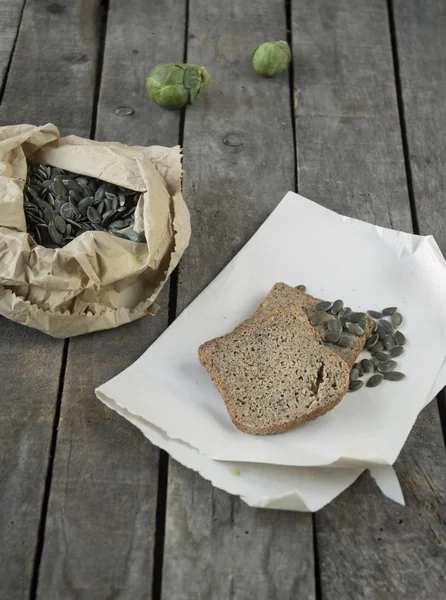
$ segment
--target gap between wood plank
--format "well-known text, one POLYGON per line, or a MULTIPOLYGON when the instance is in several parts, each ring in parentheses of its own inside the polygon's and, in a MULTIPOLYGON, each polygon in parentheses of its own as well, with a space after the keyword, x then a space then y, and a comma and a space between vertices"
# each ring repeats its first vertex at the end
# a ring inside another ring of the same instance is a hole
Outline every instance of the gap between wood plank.
MULTIPOLYGON (((44 545, 47 514, 51 490, 53 471, 57 445, 58 430, 60 418, 70 338, 64 340, 58 391, 50 445, 49 455, 39 527, 30 591, 30 600, 34 600, 37 596, 40 567, 44 545)), ((97 114, 97 107, 99 98, 105 46, 106 29, 109 4, 109 0, 101 0, 98 12, 98 18, 99 38, 95 79, 94 100, 91 121, 90 138, 94 139, 96 130, 97 114)), ((17 33, 5 77, 6 81, 18 34, 17 33)), ((19 29, 26 1, 25 0, 19 22, 19 29)))
MULTIPOLYGON (((160 453, 158 475, 158 486, 156 516, 152 585, 152 600, 161 600, 162 596, 162 586, 163 572, 165 532, 167 503, 169 456, 166 451, 160 449, 160 453)), ((177 315, 177 306, 179 273, 180 265, 178 265, 171 275, 169 285, 168 326, 172 324, 177 315)), ((183 62, 187 64, 187 54, 189 23, 189 0, 185 0, 185 22, 183 56, 183 62)), ((183 149, 186 112, 186 108, 182 108, 180 117, 178 144, 183 149)))
POLYGON ((50 444, 47 470, 46 474, 39 526, 37 534, 37 539, 32 576, 30 590, 30 600, 36 599, 37 593, 40 566, 44 543, 46 521, 50 495, 55 455, 56 454, 57 436, 60 418, 61 408, 61 403, 63 392, 68 353, 69 339, 65 339, 64 342, 57 397, 50 444))
POLYGON ((294 64, 292 38, 292 0, 285 0, 285 14, 286 24, 287 42, 291 50, 291 59, 288 70, 290 98, 291 123, 292 131, 294 159, 294 182, 295 192, 298 192, 298 176, 297 153, 296 119, 295 114, 294 82, 294 64))
POLYGON ((6 87, 8 79, 10 69, 14 55, 15 49, 21 26, 23 16, 26 3, 26 0, 24 0, 21 9, 18 22, 16 33, 7 65, 5 71, 2 83, 0 87, 0 104, 2 102, 6 87))
MULTIPOLYGON (((398 45, 394 13, 393 4, 393 0, 387 0, 389 28, 395 79, 395 84, 400 125, 406 176, 409 200, 414 233, 420 235, 413 183, 412 169, 410 161, 409 147, 405 115, 398 51, 398 45)), ((436 398, 439 416, 444 442, 446 447, 446 400, 445 391, 443 390, 436 398)))

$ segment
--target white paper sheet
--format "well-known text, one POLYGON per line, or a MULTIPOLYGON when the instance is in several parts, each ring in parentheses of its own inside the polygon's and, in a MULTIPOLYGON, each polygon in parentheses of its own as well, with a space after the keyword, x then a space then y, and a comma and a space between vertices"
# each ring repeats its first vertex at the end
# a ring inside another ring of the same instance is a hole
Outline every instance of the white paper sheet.
POLYGON ((446 264, 433 238, 417 236, 385 229, 341 216, 295 194, 289 193, 251 240, 221 273, 134 365, 97 390, 98 397, 137 425, 151 441, 165 448, 179 461, 200 472, 217 486, 242 496, 249 504, 299 510, 316 510, 334 497, 354 480, 364 468, 370 468, 378 483, 389 496, 401 501, 401 494, 391 468, 420 411, 446 381, 445 361, 446 357, 446 264), (196 357, 199 343, 228 331, 250 314, 277 280, 294 285, 304 283, 313 295, 329 299, 341 297, 353 308, 364 309, 398 305, 405 318, 402 328, 408 340, 405 354, 397 359, 408 378, 400 383, 385 382, 377 388, 365 388, 348 396, 330 413, 291 432, 275 436, 249 436, 238 431, 231 422, 223 402, 196 357), (243 475, 230 478, 221 471, 229 466, 211 459, 244 464, 243 475), (277 482, 278 472, 284 473, 285 489, 277 482))

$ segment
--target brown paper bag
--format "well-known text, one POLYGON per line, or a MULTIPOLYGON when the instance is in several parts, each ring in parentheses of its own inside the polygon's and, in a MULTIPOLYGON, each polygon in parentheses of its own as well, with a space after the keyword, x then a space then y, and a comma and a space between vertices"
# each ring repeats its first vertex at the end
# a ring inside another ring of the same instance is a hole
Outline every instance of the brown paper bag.
POLYGON ((38 329, 55 337, 63 338, 118 326, 157 311, 155 300, 188 245, 190 237, 190 217, 181 193, 181 156, 179 147, 130 147, 119 143, 99 142, 72 136, 60 138, 58 130, 53 124, 40 127, 25 125, 0 127, 0 314, 15 321, 38 329), (27 173, 27 159, 89 176, 142 192, 135 214, 135 231, 145 231, 147 243, 136 243, 98 231, 87 232, 59 249, 50 249, 39 245, 27 234, 23 203, 23 189, 27 173))

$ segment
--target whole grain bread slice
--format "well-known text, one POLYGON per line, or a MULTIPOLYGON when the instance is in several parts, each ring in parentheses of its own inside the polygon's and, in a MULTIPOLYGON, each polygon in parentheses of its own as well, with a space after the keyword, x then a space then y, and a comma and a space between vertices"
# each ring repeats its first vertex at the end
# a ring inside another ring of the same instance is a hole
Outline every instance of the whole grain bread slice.
MULTIPOLYGON (((299 304, 307 315, 310 313, 313 306, 322 300, 303 292, 284 283, 280 282, 275 284, 263 301, 250 318, 242 322, 237 328, 254 324, 263 320, 274 310, 278 309, 291 303, 295 303, 299 304)), ((367 317, 367 327, 363 336, 359 336, 346 332, 342 333, 351 340, 353 344, 351 348, 342 348, 336 345, 324 342, 326 346, 330 348, 346 361, 350 367, 354 364, 372 330, 373 324, 373 320, 367 317)), ((322 341, 327 330, 325 324, 314 326, 322 341)))
POLYGON ((199 357, 223 398, 232 421, 239 430, 252 434, 269 434, 285 432, 300 424, 314 419, 324 414, 336 406, 348 390, 350 368, 342 358, 323 344, 300 306, 294 303, 274 311, 266 319, 207 342, 199 347, 199 357))

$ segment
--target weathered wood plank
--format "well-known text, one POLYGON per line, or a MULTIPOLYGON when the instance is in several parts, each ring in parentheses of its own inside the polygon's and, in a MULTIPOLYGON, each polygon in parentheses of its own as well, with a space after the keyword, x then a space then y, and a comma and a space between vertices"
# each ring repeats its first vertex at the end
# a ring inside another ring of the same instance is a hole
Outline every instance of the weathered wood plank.
MULTIPOLYGON (((386 226, 411 230, 411 218, 397 105, 386 2, 379 0, 321 0, 317 2, 309 1, 293 3, 293 42, 295 63, 296 113, 299 189, 301 193, 343 213, 386 226)), ((396 466, 407 500, 406 508, 385 499, 370 478, 364 477, 329 506, 316 515, 316 525, 322 597, 341 599, 365 597, 372 599, 386 596, 401 598, 440 598, 439 591, 445 587, 440 578, 445 558, 445 456, 437 410, 434 404, 422 414, 396 466)))
MULTIPOLYGON (((149 317, 120 328, 70 340, 59 430, 38 591, 38 598, 86 598, 90 600, 117 597, 145 599, 151 596, 158 475, 159 452, 128 422, 103 406, 94 396, 94 388, 118 373, 137 359, 167 326, 168 289, 159 300, 163 307, 156 317, 149 317)), ((185 26, 184 5, 168 0, 162 3, 149 3, 144 0, 130 0, 125 3, 115 0, 110 3, 96 132, 96 138, 140 145, 153 144, 176 145, 179 137, 179 114, 165 111, 148 100, 145 91, 145 79, 152 64, 164 60, 181 61, 185 26), (122 105, 134 109, 132 116, 117 116, 115 110, 122 105), (167 30, 169 35, 159 34, 167 30)))
MULTIPOLYGON (((0 492, 2 508, 0 512, 0 597, 7 599, 27 598, 29 593, 41 511, 62 357, 63 342, 7 321, 0 319, 1 352, 0 364, 2 387, 0 398, 0 492)), ((74 133, 89 134, 91 107, 88 100, 95 69, 97 41, 94 33, 85 41, 85 32, 79 17, 80 1, 61 4, 49 4, 29 0, 26 6, 2 104, 0 108, 0 120, 2 124, 55 121, 74 133), (85 58, 80 65, 66 58, 81 55, 85 58)), ((93 20, 95 3, 91 2, 87 8, 86 18, 93 20)))
MULTIPOLYGON (((282 39, 286 37, 285 7, 282 1, 239 2, 234 0, 223 3, 191 0, 189 12, 188 61, 205 65, 214 82, 186 113, 184 140, 185 193, 192 214, 193 240, 179 270, 178 311, 182 310, 218 273, 255 232, 286 192, 294 187, 294 161, 288 78, 286 73, 275 79, 262 79, 253 72, 251 58, 253 49, 266 39, 282 39)), ((238 599, 314 598, 312 527, 310 515, 272 511, 258 511, 212 486, 174 461, 170 461, 169 472, 162 597, 171 600, 198 598, 238 599)))
POLYGON ((15 41, 17 36, 24 0, 0 0, 0 91, 2 88, 4 79, 12 54, 15 41))
POLYGON ((446 75, 445 71, 446 51, 445 39, 446 25, 445 3, 441 0, 429 0, 425 2, 414 0, 401 1, 397 0, 394 3, 394 13, 403 103, 414 196, 419 227, 421 233, 434 235, 442 251, 446 256, 446 205, 444 201, 444 193, 446 186, 446 176, 444 166, 446 155, 446 137, 444 133, 444 124, 446 120, 446 106, 443 100, 446 96, 446 75))

